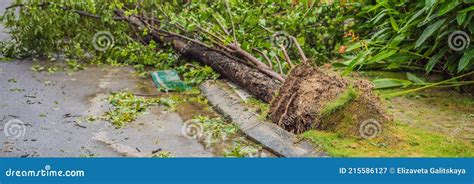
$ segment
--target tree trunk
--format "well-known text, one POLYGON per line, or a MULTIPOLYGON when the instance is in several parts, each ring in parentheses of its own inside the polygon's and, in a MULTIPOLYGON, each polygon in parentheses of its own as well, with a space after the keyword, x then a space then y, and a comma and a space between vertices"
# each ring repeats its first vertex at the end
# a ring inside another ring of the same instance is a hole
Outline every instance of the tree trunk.
MULTIPOLYGON (((252 95, 261 100, 267 103, 270 103, 274 96, 280 85, 277 81, 265 74, 261 73, 258 69, 250 67, 227 56, 219 52, 197 44, 194 44, 180 37, 171 35, 169 36, 162 36, 156 32, 152 32, 151 34, 154 40, 160 43, 171 43, 177 54, 186 57, 190 59, 194 59, 213 68, 216 72, 245 89, 252 95)), ((117 11, 116 14, 120 17, 122 17, 132 25, 140 29, 141 28, 146 27, 141 21, 133 17, 126 17, 123 11, 117 11)))
POLYGON ((213 70, 220 74, 229 80, 237 84, 262 101, 269 103, 273 98, 280 85, 279 83, 270 77, 262 73, 258 70, 230 58, 218 52, 199 45, 191 44, 187 43, 176 37, 172 37, 167 40, 172 40, 174 49, 180 54, 188 58, 197 60, 213 68, 213 70))

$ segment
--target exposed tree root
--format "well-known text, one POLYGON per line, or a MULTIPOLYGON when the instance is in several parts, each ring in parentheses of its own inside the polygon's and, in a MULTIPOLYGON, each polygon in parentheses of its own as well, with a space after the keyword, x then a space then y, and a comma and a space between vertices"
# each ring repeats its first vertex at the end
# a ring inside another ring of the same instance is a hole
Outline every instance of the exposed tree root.
POLYGON ((364 121, 369 121, 378 123, 380 128, 391 119, 380 105, 379 97, 372 93, 372 85, 366 81, 352 81, 341 77, 328 71, 324 71, 307 65, 300 65, 293 69, 280 89, 279 95, 272 101, 269 114, 271 120, 287 130, 296 133, 301 133, 308 130, 315 129, 338 131, 342 133, 357 136, 359 135, 359 128, 364 121), (353 88, 353 93, 347 91, 353 88))

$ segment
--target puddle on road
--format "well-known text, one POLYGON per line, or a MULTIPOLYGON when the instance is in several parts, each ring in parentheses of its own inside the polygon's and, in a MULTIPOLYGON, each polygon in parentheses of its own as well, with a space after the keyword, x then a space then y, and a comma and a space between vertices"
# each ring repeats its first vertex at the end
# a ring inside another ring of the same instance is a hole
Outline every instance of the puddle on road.
MULTIPOLYGON (((196 139, 206 150, 211 151, 214 156, 223 157, 273 157, 275 155, 265 149, 257 143, 247 138, 240 130, 229 136, 225 136, 216 138, 205 134, 209 130, 204 130, 204 135, 196 139)), ((174 110, 177 112, 184 122, 190 121, 199 117, 204 117, 210 119, 217 119, 222 118, 221 115, 214 111, 208 104, 204 97, 199 94, 164 93, 158 97, 161 97, 184 100, 177 104, 174 110)), ((221 129, 213 129, 212 134, 224 135, 225 130, 221 129)), ((222 122, 223 128, 233 126, 238 129, 236 126, 231 124, 231 122, 225 120, 222 122)))
MULTIPOLYGON (((100 76, 97 93, 90 95, 87 99, 90 105, 89 111, 89 115, 100 116, 104 114, 111 106, 107 103, 106 99, 112 92, 121 92, 130 91, 138 97, 149 98, 168 98, 176 102, 175 106, 171 108, 162 106, 151 107, 144 113, 138 116, 136 120, 127 124, 121 128, 107 131, 107 133, 100 132, 96 137, 101 142, 115 151, 120 151, 120 155, 132 156, 137 155, 144 156, 152 156, 153 150, 157 150, 170 151, 172 156, 204 156, 215 156, 219 157, 228 156, 244 156, 238 154, 248 152, 254 152, 254 154, 245 156, 269 157, 274 155, 249 139, 239 131, 230 137, 223 139, 215 139, 210 142, 205 138, 201 138, 197 140, 188 140, 182 133, 183 122, 187 121, 199 116, 203 117, 216 118, 221 117, 207 104, 207 100, 195 89, 189 92, 180 93, 174 92, 166 93, 158 91, 150 78, 141 78, 134 75, 133 70, 123 67, 118 67, 110 68, 106 65, 106 69, 102 68, 92 68, 96 74, 100 76), (195 143, 201 145, 201 148, 196 148, 195 143), (197 153, 184 153, 184 151, 195 152, 197 153), (211 153, 207 155, 203 152, 211 153)), ((77 80, 84 80, 81 76, 77 76, 77 80)))
POLYGON ((193 117, 200 116, 207 116, 213 118, 217 117, 220 115, 215 112, 211 110, 209 106, 205 105, 195 102, 182 102, 184 103, 178 105, 176 109, 178 114, 182 117, 183 120, 186 121, 192 119, 193 117))

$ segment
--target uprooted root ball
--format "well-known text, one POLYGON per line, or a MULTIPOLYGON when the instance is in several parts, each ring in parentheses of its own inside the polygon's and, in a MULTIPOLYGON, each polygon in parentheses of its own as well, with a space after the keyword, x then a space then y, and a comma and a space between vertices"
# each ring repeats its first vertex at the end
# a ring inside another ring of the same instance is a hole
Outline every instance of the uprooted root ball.
POLYGON ((384 125, 392 119, 386 113, 380 104, 380 100, 372 91, 373 85, 367 81, 361 80, 354 81, 340 77, 336 74, 306 65, 300 65, 293 69, 280 89, 279 94, 271 103, 269 114, 270 119, 275 123, 289 131, 298 134, 313 129, 336 131, 345 135, 354 136, 360 136, 366 138, 373 138, 380 134, 384 125))

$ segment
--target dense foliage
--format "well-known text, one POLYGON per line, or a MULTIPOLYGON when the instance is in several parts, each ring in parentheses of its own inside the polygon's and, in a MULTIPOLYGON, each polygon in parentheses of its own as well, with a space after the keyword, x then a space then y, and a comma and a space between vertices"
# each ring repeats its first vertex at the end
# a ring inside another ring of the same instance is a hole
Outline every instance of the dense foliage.
POLYGON ((215 79, 215 74, 192 61, 184 61, 168 47, 145 39, 151 30, 136 30, 124 21, 115 20, 115 10, 123 10, 126 15, 142 15, 160 20, 160 24, 152 25, 158 29, 180 34, 207 44, 229 44, 237 41, 241 44, 241 48, 257 57, 261 62, 267 62, 264 56, 269 56, 271 69, 284 74, 291 69, 285 60, 280 45, 284 46, 295 63, 300 63, 293 37, 299 43, 310 60, 317 65, 337 61, 337 65, 345 67, 346 74, 354 69, 402 70, 423 70, 427 72, 440 72, 454 77, 471 72, 474 67, 474 50, 472 46, 459 50, 454 50, 449 47, 449 36, 455 31, 463 31, 468 35, 467 40, 471 40, 474 29, 474 9, 471 0, 438 1, 434 0, 416 1, 395 1, 391 0, 365 1, 358 1, 350 3, 320 3, 315 1, 310 4, 273 1, 256 1, 234 0, 184 3, 171 1, 138 1, 134 0, 122 1, 115 0, 109 1, 52 0, 45 4, 40 0, 17 0, 15 4, 20 5, 9 9, 2 17, 2 21, 11 32, 12 40, 1 44, 2 55, 13 57, 56 57, 63 55, 70 59, 95 63, 107 63, 117 65, 132 65, 140 71, 149 66, 159 69, 177 68, 190 79, 196 75, 200 75, 194 83, 204 80, 209 73, 215 79), (104 32, 110 37, 101 43, 106 49, 96 49, 95 36, 104 32), (338 56, 343 56, 345 62, 339 63, 338 56), (184 62, 193 64, 184 66, 184 62))
MULTIPOLYGON (((296 37, 298 42, 303 46, 304 52, 318 64, 327 62, 336 55, 335 49, 343 40, 343 34, 350 28, 344 27, 344 14, 348 14, 358 9, 351 6, 342 5, 338 3, 317 5, 313 4, 312 7, 302 4, 294 6, 287 2, 268 1, 260 3, 254 3, 247 1, 230 1, 228 4, 217 1, 206 3, 197 3, 182 7, 175 7, 166 16, 170 18, 170 22, 184 26, 187 31, 195 33, 201 37, 197 37, 206 40, 212 40, 217 37, 225 44, 232 43, 235 29, 235 39, 241 43, 243 49, 253 53, 257 56, 261 55, 253 49, 258 49, 269 55, 273 62, 274 70, 278 70, 278 64, 282 64, 283 70, 288 71, 287 63, 277 63, 274 58, 278 57, 283 61, 283 54, 277 45, 282 44, 297 58, 296 49, 293 42, 290 38, 292 36, 296 37)), ((175 28, 173 30, 179 32, 179 29, 175 28)), ((261 56, 260 60, 265 61, 261 56)))
POLYGON ((470 0, 459 0, 439 1, 435 0, 415 1, 406 1, 378 0, 376 3, 365 6, 355 17, 358 26, 356 28, 362 38, 355 41, 348 49, 348 51, 356 51, 349 61, 344 64, 348 64, 348 71, 357 68, 409 69, 416 70, 423 70, 427 72, 437 71, 453 75, 474 70, 474 47, 469 46, 474 30, 474 1, 470 0), (455 35, 457 30, 466 33, 463 35, 455 35))
MULTIPOLYGON (((146 36, 147 32, 138 32, 125 22, 114 19, 114 10, 132 6, 136 3, 131 2, 109 1, 49 1, 45 3, 36 0, 28 1, 17 0, 11 8, 2 16, 2 20, 6 27, 10 29, 11 40, 1 43, 1 51, 4 56, 18 58, 29 57, 55 59, 59 57, 65 57, 69 60, 98 64, 103 63, 115 65, 132 65, 139 71, 143 71, 146 66, 151 66, 157 69, 168 69, 180 66, 179 71, 185 73, 189 71, 199 74, 206 73, 215 78, 216 73, 209 72, 209 68, 203 68, 195 62, 191 61, 193 68, 186 65, 181 66, 177 56, 168 48, 160 47, 152 41, 147 44, 142 44, 140 38, 146 36), (85 16, 78 13, 78 11, 89 14, 93 16, 85 16), (101 37, 96 40, 96 35, 101 37)), ((157 7, 159 2, 142 5, 148 8, 157 7)), ((126 10, 127 14, 137 13, 136 9, 126 10)))
POLYGON ((16 4, 26 4, 20 8, 19 16, 15 16, 15 8, 11 8, 3 17, 3 21, 11 31, 12 41, 3 44, 2 50, 5 55, 14 57, 41 56, 55 57, 56 53, 63 53, 70 58, 115 64, 150 65, 161 68, 175 62, 177 57, 166 49, 162 49, 156 52, 156 44, 152 43, 145 47, 135 38, 146 36, 146 31, 138 33, 130 28, 126 23, 113 19, 115 9, 123 9, 128 14, 145 14, 149 16, 156 17, 166 23, 157 26, 165 30, 181 33, 187 36, 208 42, 213 38, 218 38, 227 43, 234 41, 234 37, 242 44, 242 48, 252 53, 263 61, 263 57, 254 49, 259 49, 268 55, 273 61, 272 65, 275 70, 279 70, 279 65, 285 73, 289 70, 286 62, 276 62, 275 56, 283 60, 283 55, 277 46, 282 43, 289 51, 291 55, 296 56, 296 50, 289 36, 295 36, 306 52, 315 62, 320 64, 326 62, 335 55, 335 48, 341 43, 345 29, 344 24, 343 13, 352 11, 353 7, 343 6, 337 3, 320 5, 293 5, 287 2, 280 3, 269 1, 259 3, 239 0, 230 1, 226 3, 219 2, 195 3, 185 4, 173 2, 148 2, 128 1, 124 2, 114 1, 107 2, 85 1, 52 1, 46 6, 39 0, 22 1, 17 0, 16 4), (113 47, 105 52, 94 50, 92 40, 94 34, 100 31, 109 31, 113 37, 114 43, 113 47), (100 20, 82 16, 73 10, 79 10, 100 16, 100 20), (180 26, 185 28, 187 32, 183 32, 180 26))

